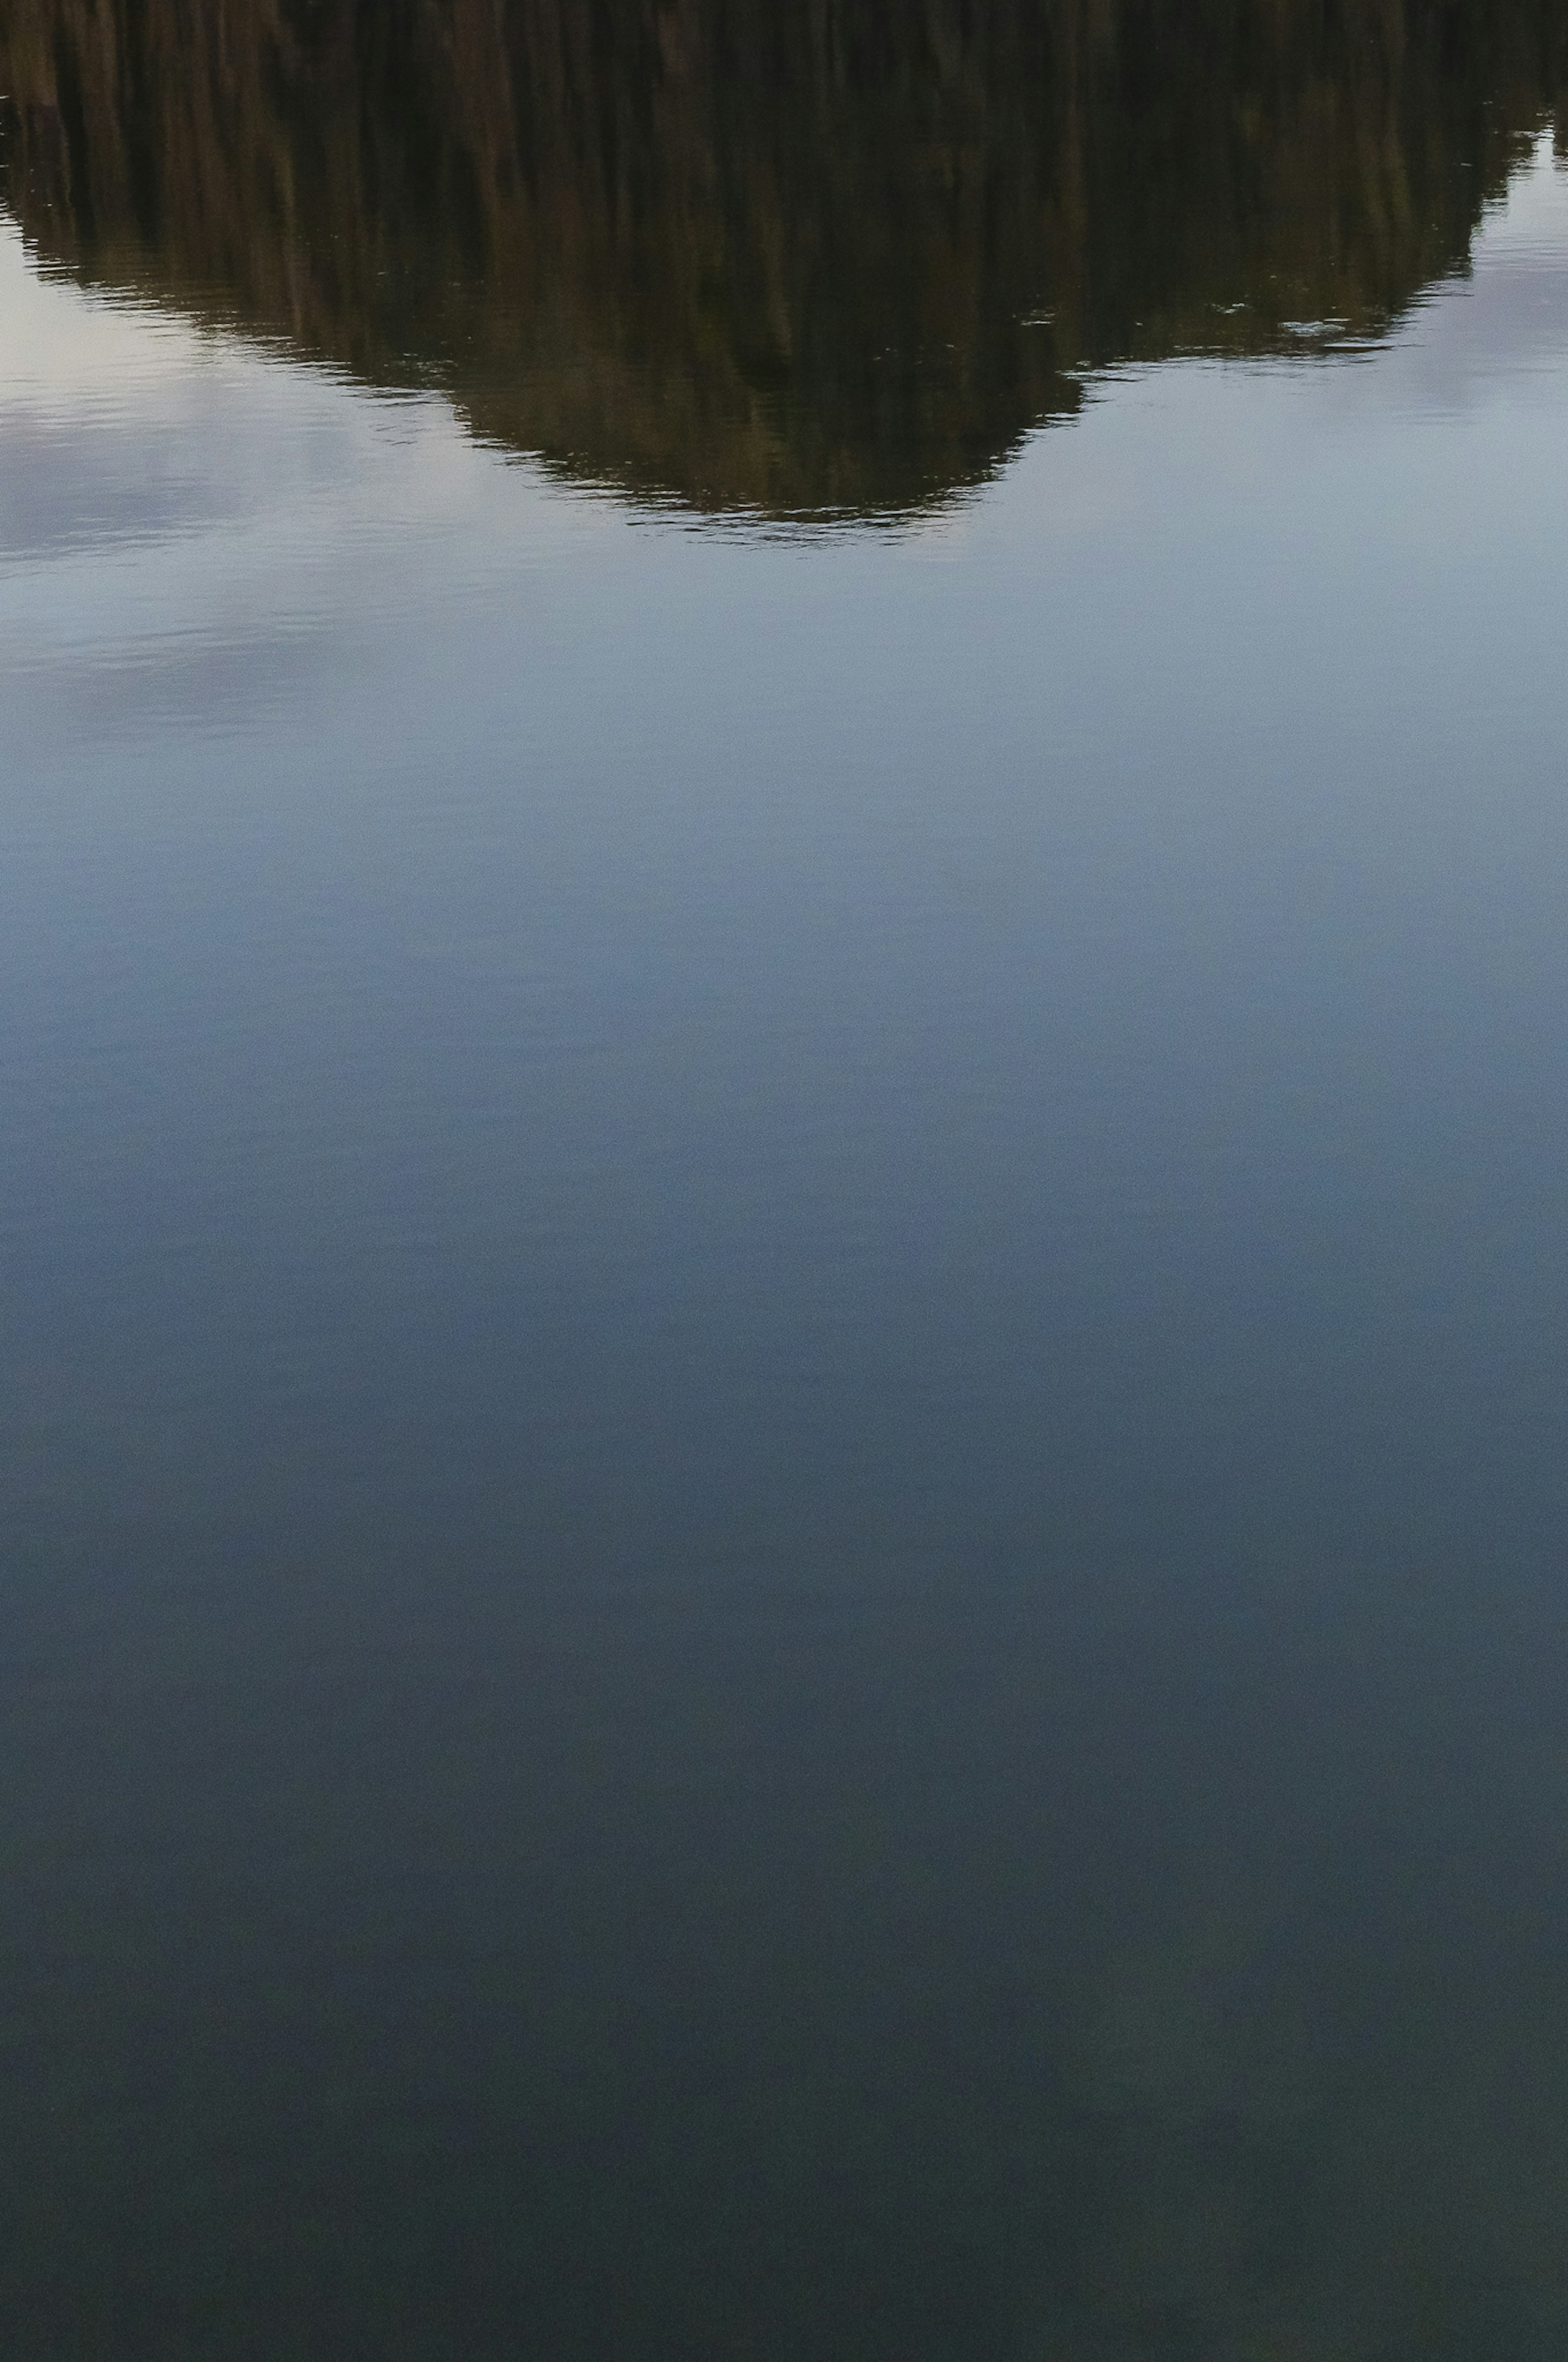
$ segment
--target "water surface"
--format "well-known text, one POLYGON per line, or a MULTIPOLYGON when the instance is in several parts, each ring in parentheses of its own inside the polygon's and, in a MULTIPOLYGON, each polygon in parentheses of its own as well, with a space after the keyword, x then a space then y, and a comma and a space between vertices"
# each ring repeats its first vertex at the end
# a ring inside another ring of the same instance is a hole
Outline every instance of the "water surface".
POLYGON ((787 23, 731 0, 598 9, 236 6, 206 18, 16 0, 0 28, 5 212, 0 219, 0 1230, 7 1548, 0 1642, 4 2314, 18 2357, 587 2362, 1552 2362, 1568 2342, 1568 1606, 1563 1588, 1568 1334, 1568 182, 1552 147, 1564 56, 1551 8, 1190 9, 840 6, 787 23))

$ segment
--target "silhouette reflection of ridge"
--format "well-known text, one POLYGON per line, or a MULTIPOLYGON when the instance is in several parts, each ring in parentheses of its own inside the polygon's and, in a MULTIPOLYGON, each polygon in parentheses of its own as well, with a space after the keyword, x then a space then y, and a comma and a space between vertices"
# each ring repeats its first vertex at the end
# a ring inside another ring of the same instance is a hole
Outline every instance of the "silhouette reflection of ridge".
POLYGON ((716 513, 837 517, 905 513, 986 478, 1029 426, 1076 407, 1084 372, 1179 353, 1263 354, 1374 337, 1427 284, 1463 267, 1479 213, 1561 90, 1567 47, 1557 0, 12 0, 0 21, 6 203, 46 262, 288 341, 382 386, 439 385, 478 435, 586 480, 716 513))

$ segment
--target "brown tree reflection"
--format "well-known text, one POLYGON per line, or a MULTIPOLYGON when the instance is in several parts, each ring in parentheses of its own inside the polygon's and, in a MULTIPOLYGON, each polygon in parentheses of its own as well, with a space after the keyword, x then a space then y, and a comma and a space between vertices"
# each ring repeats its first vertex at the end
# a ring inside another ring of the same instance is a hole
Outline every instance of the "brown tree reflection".
POLYGON ((1561 90, 1567 41, 1557 0, 14 0, 0 20, 7 202, 43 257, 92 281, 137 290, 288 341, 382 385, 439 384, 479 434, 585 478, 707 509, 786 514, 898 512, 983 479, 1030 425, 1075 407, 1085 370, 1182 352, 1260 353, 1376 335, 1424 285, 1463 267, 1480 209, 1561 90))

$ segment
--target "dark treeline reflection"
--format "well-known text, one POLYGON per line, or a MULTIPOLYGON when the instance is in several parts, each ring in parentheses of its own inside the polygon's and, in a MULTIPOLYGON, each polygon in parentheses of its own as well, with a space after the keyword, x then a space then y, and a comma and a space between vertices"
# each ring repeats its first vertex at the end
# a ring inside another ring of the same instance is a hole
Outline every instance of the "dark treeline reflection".
POLYGON ((440 384, 480 433, 583 476, 721 510, 896 510, 981 479, 1030 425, 1073 409, 1082 370, 1181 352, 1258 353, 1376 333, 1432 280, 1462 267, 1482 206, 1560 89, 1565 42, 1558 0, 12 0, 0 21, 8 202, 42 254, 93 281, 137 288, 291 340, 382 385, 440 384))

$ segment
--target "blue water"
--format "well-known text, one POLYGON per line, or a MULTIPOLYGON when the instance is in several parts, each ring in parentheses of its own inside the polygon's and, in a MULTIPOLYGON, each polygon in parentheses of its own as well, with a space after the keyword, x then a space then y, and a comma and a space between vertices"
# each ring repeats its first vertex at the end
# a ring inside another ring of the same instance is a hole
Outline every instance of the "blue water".
POLYGON ((1471 274, 1430 285, 1383 337, 1300 357, 1183 358, 1086 374, 1079 411, 1028 434, 985 480, 904 513, 794 524, 598 489, 473 434, 439 392, 391 393, 171 304, 78 284, 10 228, 0 244, 0 1178, 7 1568, 0 1642, 7 2349, 22 2357, 1018 2357, 1038 2362, 1542 2362, 1568 2348, 1568 1610, 1561 1580, 1568 1480, 1568 182, 1543 141, 1475 232, 1471 274))

